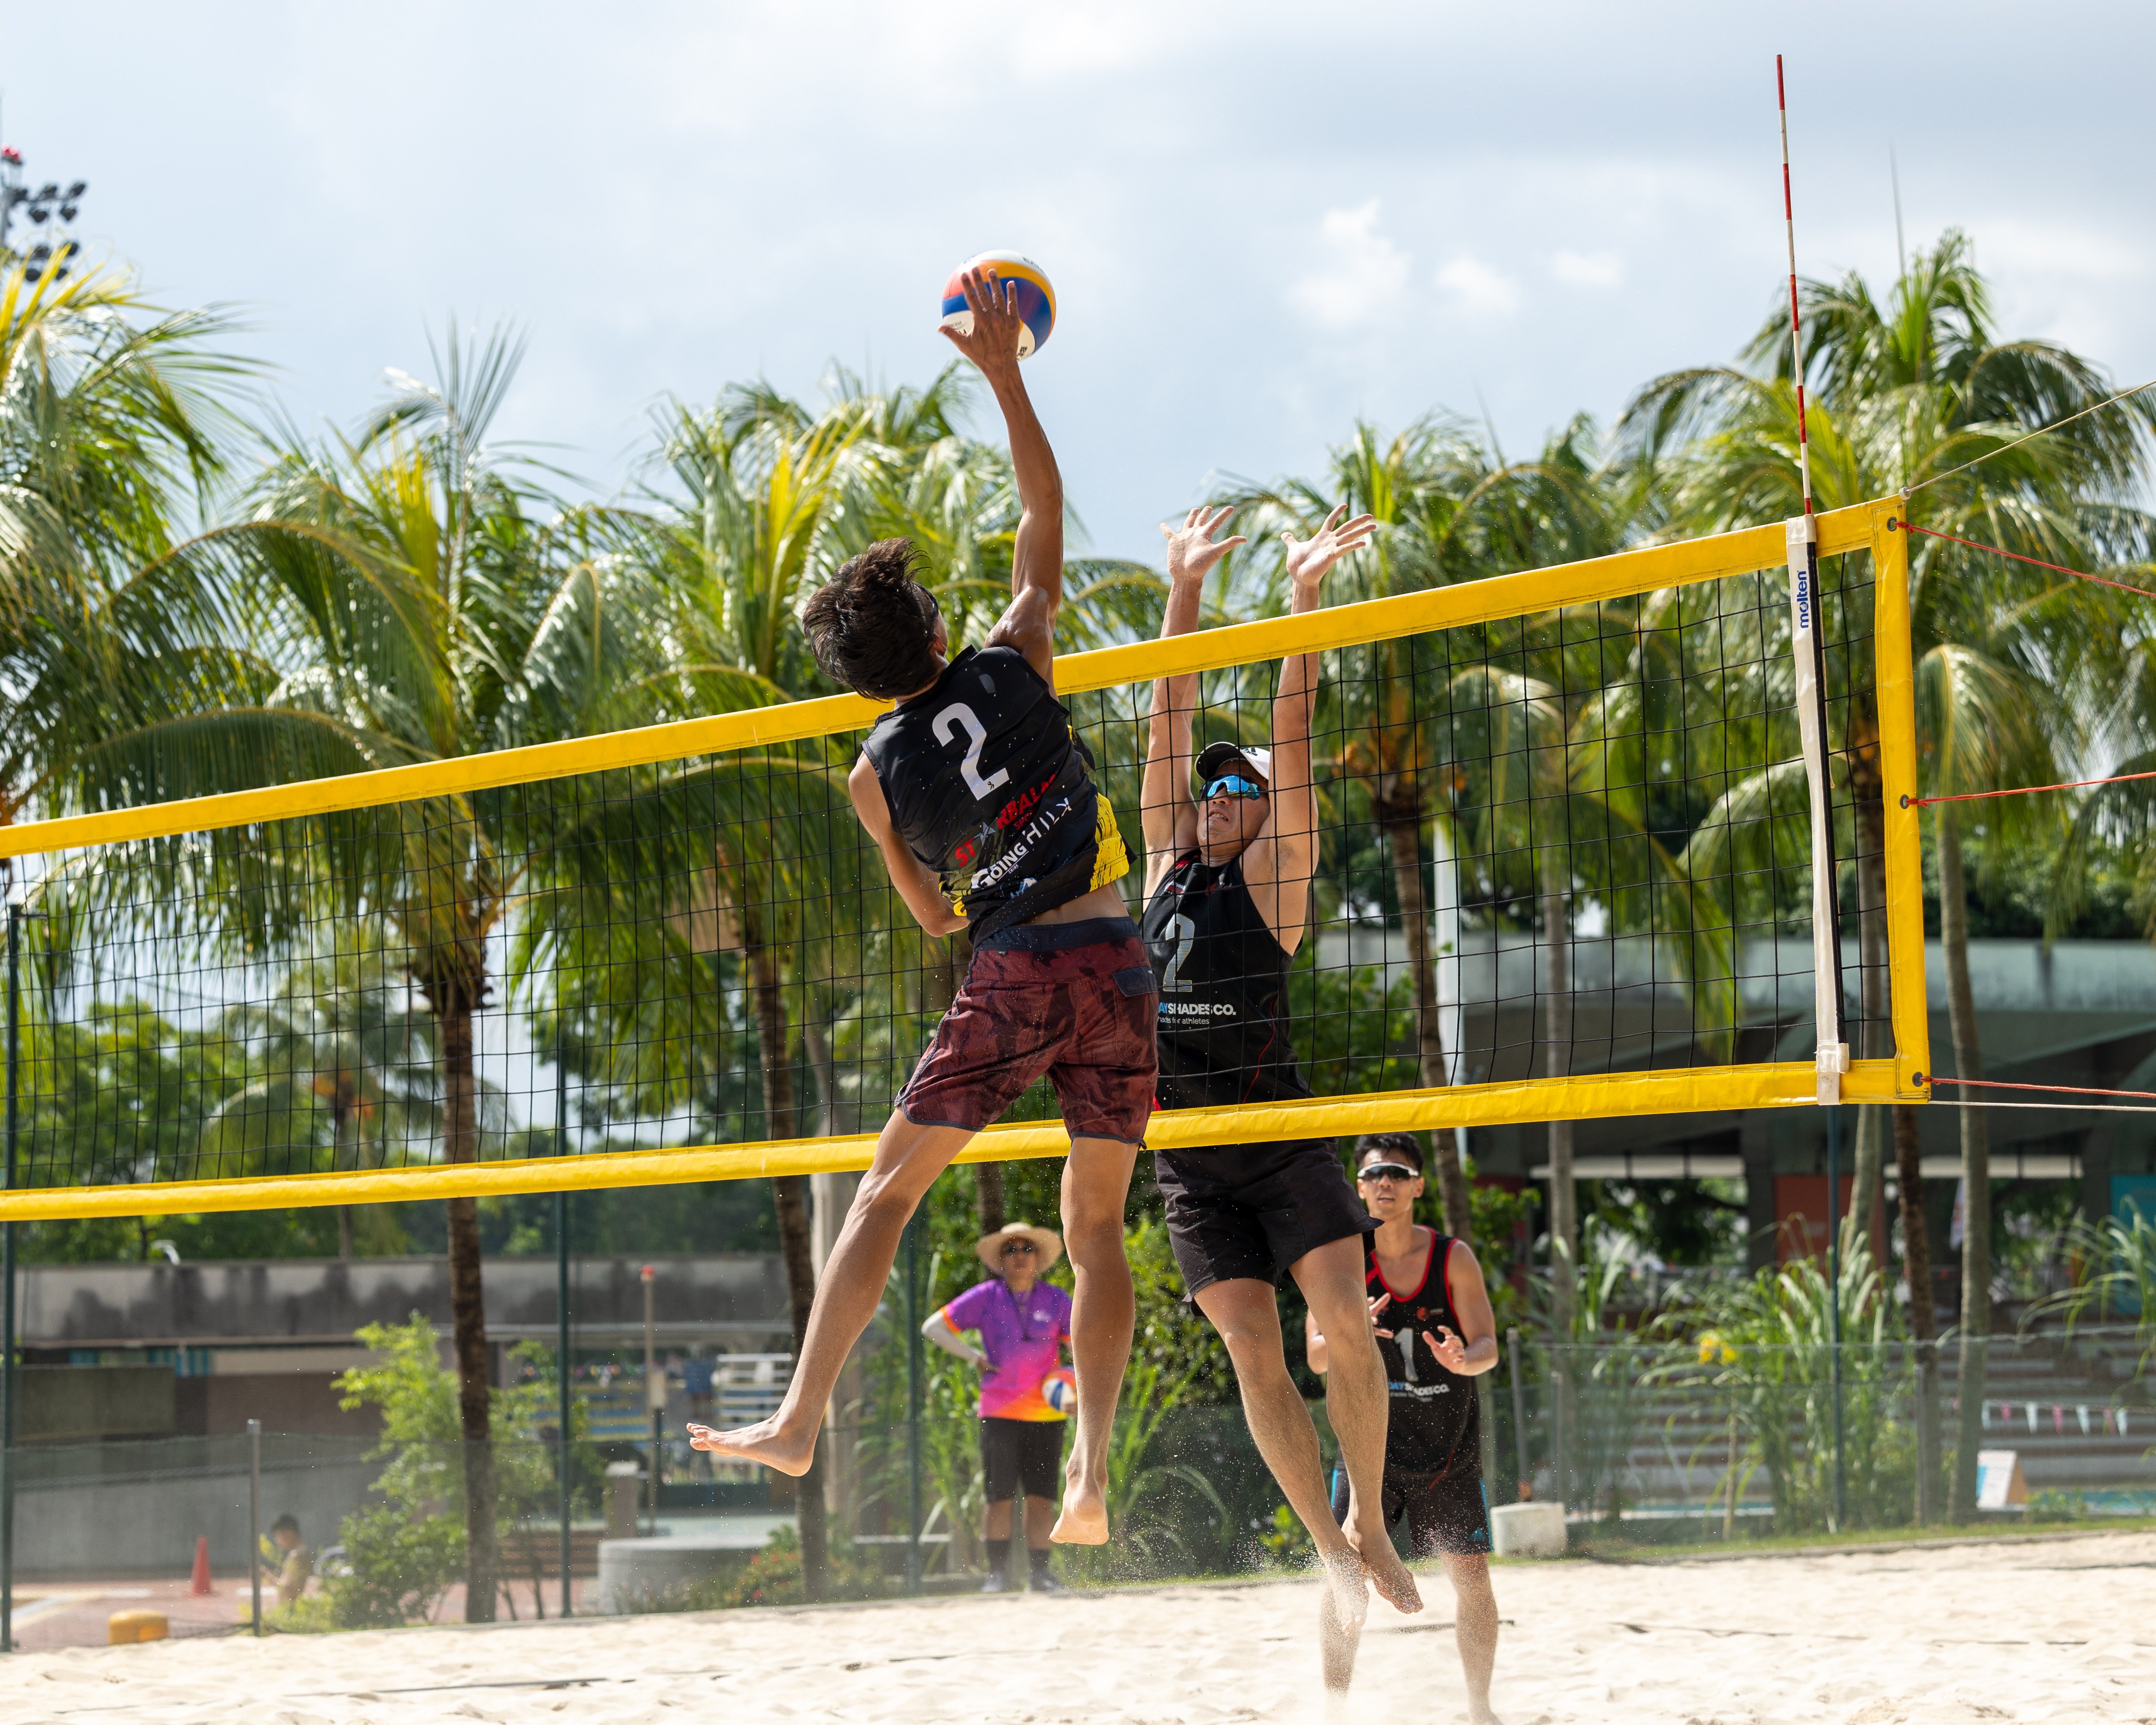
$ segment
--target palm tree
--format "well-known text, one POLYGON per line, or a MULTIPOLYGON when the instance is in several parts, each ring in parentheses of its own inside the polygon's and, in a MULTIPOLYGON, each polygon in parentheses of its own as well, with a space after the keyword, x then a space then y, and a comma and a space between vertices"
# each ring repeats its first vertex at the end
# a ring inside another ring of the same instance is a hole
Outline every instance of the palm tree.
MULTIPOLYGON (((330 953, 293 965, 272 998, 232 1005, 219 1014, 210 1034, 220 1045, 243 1050, 252 1075, 247 1083, 223 1101, 203 1124, 196 1173, 201 1178, 250 1171, 277 1152, 285 1170, 294 1147, 321 1143, 329 1168, 344 1172, 402 1163, 441 1136, 434 1080, 439 1064, 430 1015, 413 1010, 394 962, 376 949, 363 955, 330 953)), ((351 1205, 338 1209, 339 1256, 356 1256, 351 1205)))
MULTIPOLYGON (((1951 231, 1902 275, 1882 306, 1860 275, 1804 285, 1814 495, 1826 508, 1907 489, 1927 525, 2046 560, 2079 567, 2144 558, 2156 534, 2133 499, 2145 474, 2156 409, 2143 398, 2010 449, 2015 438, 2101 402, 2111 391, 2093 365, 2054 343, 2000 339, 1966 238, 1951 231)), ((1911 604, 1920 696, 1919 745, 1933 794, 1980 792, 2036 782, 2082 748, 2097 691, 2123 687, 2123 657, 2113 604, 2095 590, 1922 537, 1912 547, 1911 604)), ((1671 521, 1703 532, 1798 512, 1795 401, 1784 317, 1778 305, 1746 351, 1751 370, 1719 367, 1673 373, 1650 383, 1628 408, 1623 429, 1640 469, 1666 480, 1671 521)), ((1990 1292, 1988 1138, 1981 1111, 1966 1109, 1960 1121, 1967 1209, 1958 1438, 1953 1508, 1957 1519, 1972 1517, 1990 1292)), ((1983 1066, 1968 969, 1966 884, 1961 814, 1948 803, 1934 821, 1950 1018, 1958 1076, 1979 1078, 1983 1066)), ((1876 1122, 1859 1135, 1858 1199, 1867 1216, 1883 1153, 1876 1122)), ((1987 850, 2014 823, 2046 818, 2011 798, 1986 816, 1987 850)), ((1865 714, 1852 724, 1855 789, 1866 788, 1865 714)), ((1876 882, 1859 886, 1861 907, 1883 902, 1876 882)))
POLYGON ((210 506, 234 423, 222 397, 251 370, 215 345, 232 326, 213 311, 159 316, 120 272, 95 269, 67 282, 15 267, 0 272, 0 825, 32 809, 48 814, 222 789, 230 759, 187 743, 183 720, 199 711, 257 697, 275 678, 244 649, 234 593, 182 534, 182 522, 210 506))
MULTIPOLYGON (((398 393, 354 439, 313 446, 288 437, 259 486, 250 567, 279 630, 278 657, 293 668, 269 703, 280 714, 308 716, 346 757, 342 770, 439 759, 606 729, 649 662, 641 589, 634 567, 606 554, 605 519, 590 511, 562 511, 486 434, 516 372, 521 344, 501 333, 472 349, 454 332, 434 356, 439 386, 394 373, 398 393)), ((547 796, 442 797, 309 823, 305 840, 316 866, 297 889, 380 928, 429 1013, 438 1057, 442 1159, 464 1164, 482 1156, 481 1091, 475 1071, 475 1018, 493 994, 489 944, 506 926, 533 859, 520 827, 547 796)), ((447 1200, 451 1297, 466 1479, 468 1620, 493 1620, 497 1579, 486 1340, 475 1201, 447 1200)))

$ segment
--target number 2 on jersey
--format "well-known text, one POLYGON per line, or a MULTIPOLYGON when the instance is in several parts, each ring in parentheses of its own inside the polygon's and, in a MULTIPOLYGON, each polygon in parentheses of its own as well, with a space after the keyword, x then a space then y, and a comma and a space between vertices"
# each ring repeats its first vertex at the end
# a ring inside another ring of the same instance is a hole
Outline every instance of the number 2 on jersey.
POLYGON ((1190 980, 1180 978, 1179 973, 1190 952, 1194 942, 1195 929, 1193 919, 1178 913, 1168 919, 1164 930, 1175 942, 1174 952, 1163 969, 1161 982, 1161 992, 1164 994, 1177 994, 1194 992, 1194 984, 1190 980))
POLYGON ((953 729, 963 729, 969 742, 960 770, 968 788, 977 798, 986 800, 999 788, 1008 783, 1008 771, 1000 768, 992 776, 983 779, 979 772, 980 752, 987 740, 986 730, 969 705, 957 701, 941 711, 935 717, 931 728, 937 740, 947 745, 953 742, 953 729))

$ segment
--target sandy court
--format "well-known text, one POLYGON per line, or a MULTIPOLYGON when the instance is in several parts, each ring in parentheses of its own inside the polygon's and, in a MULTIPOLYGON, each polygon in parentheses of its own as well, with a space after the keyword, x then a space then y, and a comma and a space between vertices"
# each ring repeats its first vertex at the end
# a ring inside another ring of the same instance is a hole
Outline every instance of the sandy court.
MULTIPOLYGON (((605 1725, 704 1717, 720 1725, 756 1720, 1211 1722, 1317 1717, 1313 1584, 1286 1581, 1041 1598, 1026 1596, 305 1638, 206 1640, 19 1655, 8 1664, 0 1721, 315 1725, 432 1720, 553 1721, 605 1725)), ((1835 1722, 1841 1725, 2022 1720, 2156 1720, 2156 1535, 2097 1536, 2037 1543, 1632 1566, 1583 1562, 1500 1567, 1496 1584, 1506 1625, 1495 1699, 1508 1725, 1538 1721, 1835 1722)), ((1431 1609, 1419 1620, 1378 1610, 1358 1676, 1357 1700, 1403 1722, 1460 1717, 1462 1693, 1449 1630, 1450 1593, 1440 1576, 1427 1576, 1431 1609)))

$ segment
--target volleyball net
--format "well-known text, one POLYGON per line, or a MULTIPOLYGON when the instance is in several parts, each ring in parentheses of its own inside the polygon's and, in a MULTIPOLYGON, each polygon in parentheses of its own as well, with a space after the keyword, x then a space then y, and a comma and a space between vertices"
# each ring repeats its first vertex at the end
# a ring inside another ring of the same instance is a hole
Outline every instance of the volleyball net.
MULTIPOLYGON (((13 1173, 0 1216, 26 1219, 289 1207, 858 1169, 964 971, 966 945, 924 937, 896 897, 844 788, 875 706, 850 695, 328 780, 0 828, 18 889, 10 937, 13 1173)), ((1122 827, 1134 911, 1142 880, 1140 785, 1154 678, 1199 673, 1194 741, 1265 742, 1283 655, 1323 655, 1312 740, 1321 832, 1308 927, 1294 954, 1287 1015, 1312 1100, 1157 1114, 1152 1147, 1612 1116, 1923 1098, 1926 1060, 1922 912, 1904 534, 1891 500, 1818 516, 1815 591, 1793 606, 1793 541, 1782 523, 1587 562, 1063 657, 1056 683, 1122 827)), ((1061 1154, 1068 1143, 1044 1084, 971 1146, 965 1160, 1061 1154)))

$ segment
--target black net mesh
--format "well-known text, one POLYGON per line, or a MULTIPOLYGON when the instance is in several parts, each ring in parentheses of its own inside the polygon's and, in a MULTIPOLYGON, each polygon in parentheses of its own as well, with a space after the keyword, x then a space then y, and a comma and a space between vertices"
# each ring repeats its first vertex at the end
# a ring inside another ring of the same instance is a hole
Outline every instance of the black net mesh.
MULTIPOLYGON (((17 861, 22 897, 18 1184, 94 1186, 788 1139, 877 1129, 965 973, 966 942, 925 937, 901 905, 845 792, 860 737, 852 735, 17 861)), ((1794 715, 1786 574, 1778 570, 1327 652, 1312 737, 1321 833, 1308 927, 1296 943, 1285 1009, 1301 1070, 1318 1095, 1810 1058, 1814 1008, 1808 799, 1794 715)), ((1889 1054, 1870 560, 1854 552, 1821 567, 1848 1040, 1858 1055, 1889 1054)), ((1122 886, 1137 911, 1145 867, 1139 804, 1151 685, 1066 697, 1135 863, 1122 886)), ((1280 665, 1270 660, 1204 675, 1195 739, 1267 741, 1280 665)), ((1011 1117, 1052 1117, 1055 1097, 1037 1084, 1011 1117)))

